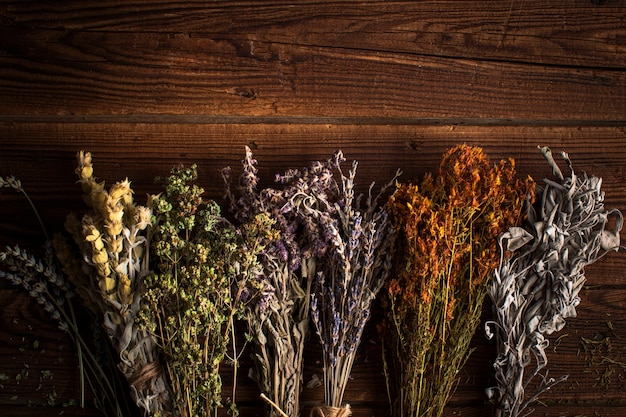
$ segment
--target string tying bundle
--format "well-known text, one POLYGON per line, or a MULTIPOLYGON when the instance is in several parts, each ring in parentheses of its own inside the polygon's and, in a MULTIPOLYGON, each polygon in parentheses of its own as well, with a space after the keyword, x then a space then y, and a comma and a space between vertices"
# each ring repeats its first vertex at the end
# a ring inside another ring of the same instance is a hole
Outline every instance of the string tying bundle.
POLYGON ((343 407, 335 407, 323 405, 321 406, 317 406, 312 408, 309 417, 347 417, 352 415, 350 406, 351 405, 347 404, 343 407))

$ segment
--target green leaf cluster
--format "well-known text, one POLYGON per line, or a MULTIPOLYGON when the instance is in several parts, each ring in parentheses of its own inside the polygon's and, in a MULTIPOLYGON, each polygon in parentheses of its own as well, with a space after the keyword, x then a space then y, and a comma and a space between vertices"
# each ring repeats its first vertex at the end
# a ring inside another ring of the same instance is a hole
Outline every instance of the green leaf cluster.
POLYGON ((222 406, 220 364, 226 359, 232 338, 234 320, 242 311, 242 291, 246 269, 241 267, 245 256, 241 249, 241 235, 221 214, 218 204, 203 198, 204 189, 197 185, 197 166, 174 168, 165 180, 165 192, 152 198, 154 218, 151 241, 153 273, 146 278, 141 317, 144 323, 149 323, 162 349, 171 388, 175 398, 176 415, 193 417, 211 415, 222 406))

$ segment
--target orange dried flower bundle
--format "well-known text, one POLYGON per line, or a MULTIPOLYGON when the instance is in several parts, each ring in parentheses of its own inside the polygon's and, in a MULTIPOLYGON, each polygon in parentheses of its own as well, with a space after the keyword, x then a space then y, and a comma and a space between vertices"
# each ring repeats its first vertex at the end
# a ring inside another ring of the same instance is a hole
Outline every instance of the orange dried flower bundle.
POLYGON ((444 153, 436 178, 428 174, 420 184, 399 184, 387 206, 398 234, 396 272, 387 283, 385 296, 386 314, 385 326, 386 374, 393 416, 441 416, 459 370, 469 355, 469 343, 479 323, 484 299, 494 268, 498 265, 499 253, 496 246, 498 236, 510 227, 520 223, 524 202, 533 196, 534 184, 531 178, 524 180, 516 179, 514 160, 508 159, 492 165, 481 148, 459 145, 444 153))

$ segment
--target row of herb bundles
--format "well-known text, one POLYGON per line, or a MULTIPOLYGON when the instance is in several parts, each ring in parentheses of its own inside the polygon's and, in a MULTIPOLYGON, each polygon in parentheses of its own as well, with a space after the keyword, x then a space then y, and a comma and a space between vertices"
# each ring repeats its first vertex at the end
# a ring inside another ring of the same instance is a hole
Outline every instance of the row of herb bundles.
MULTIPOLYGON (((437 177, 428 176, 419 184, 396 184, 395 192, 385 205, 380 197, 399 174, 376 195, 355 196, 356 161, 347 173, 342 172, 343 154, 339 151, 326 161, 313 162, 309 167, 277 175, 275 187, 261 188, 255 160, 247 147, 238 184, 233 186, 230 167, 222 170, 235 225, 224 218, 216 202, 203 198, 195 168, 174 168, 164 182, 164 193, 150 197, 146 207, 135 205, 128 180, 118 182, 108 190, 94 179, 90 153, 79 153, 78 175, 89 210, 81 219, 69 215, 67 224, 77 248, 57 239, 56 252, 85 304, 100 315, 138 405, 147 415, 209 416, 223 406, 219 365, 225 360, 232 363, 234 372, 230 412, 236 413, 235 398, 239 349, 236 338, 235 319, 245 319, 252 344, 254 368, 249 375, 258 383, 269 416, 298 416, 305 342, 311 321, 322 346, 325 402, 311 411, 314 416, 347 416, 351 408, 342 401, 373 299, 384 285, 385 322, 379 327, 385 341, 385 368, 392 415, 440 416, 462 365, 469 355, 469 344, 477 326, 488 289, 499 311, 512 295, 498 293, 512 288, 506 277, 528 253, 529 238, 521 230, 523 204, 533 202, 534 182, 516 179, 513 159, 491 164, 481 148, 462 145, 452 148, 443 156, 437 177), (501 254, 496 245, 514 235, 520 243, 508 247, 514 258, 501 254)), ((585 245, 580 258, 597 260, 599 244, 604 251, 620 245, 618 232, 603 231, 606 213, 602 211, 598 179, 584 177, 584 183, 573 186, 578 178, 547 187, 570 197, 580 195, 578 205, 588 202, 592 193, 596 203, 583 217, 595 216, 588 236, 594 236, 595 246, 585 245)), ((508 416, 516 417, 520 402, 501 385, 497 396, 508 416)), ((553 205, 539 212, 553 223, 560 196, 544 192, 543 200, 553 205)), ((511 344, 506 319, 499 316, 495 325, 502 344, 511 344)), ((569 307, 583 283, 578 272, 569 288, 569 307)), ((553 322, 573 313, 552 313, 548 306, 540 311, 553 322)), ((502 384, 515 371, 500 367, 498 381, 502 384)), ((506 364, 501 352, 496 364, 506 364)))
MULTIPOLYGON (((255 348, 253 377, 269 405, 269 415, 298 416, 304 348, 310 316, 323 348, 325 405, 314 409, 320 415, 348 415, 350 408, 342 402, 361 335, 370 314, 370 305, 391 272, 394 237, 397 232, 402 236, 412 226, 395 211, 394 228, 371 188, 365 202, 354 194, 356 161, 346 176, 342 171, 343 155, 338 151, 329 160, 277 176, 277 188, 258 189, 259 179, 251 151, 247 148, 236 196, 228 185, 227 191, 239 230, 225 220, 214 202, 203 200, 194 169, 174 169, 167 179, 164 193, 151 199, 147 208, 134 206, 128 180, 115 184, 108 193, 94 180, 90 154, 80 154, 78 171, 88 205, 95 211, 79 221, 67 221, 85 261, 84 269, 97 281, 83 291, 104 296, 103 310, 112 341, 123 359, 121 366, 131 383, 138 403, 149 413, 174 411, 178 415, 208 415, 221 404, 220 362, 224 359, 228 342, 234 343, 233 317, 243 312, 255 348), (140 235, 148 223, 146 215, 153 210, 151 235, 140 235), (167 380, 155 359, 158 354, 163 356, 167 380), (148 252, 153 250, 153 273, 148 271, 148 252)), ((501 201, 482 202, 477 186, 481 176, 492 175, 492 180, 512 181, 512 168, 501 164, 494 175, 479 148, 461 147, 451 150, 442 161, 441 187, 451 184, 459 198, 473 198, 464 224, 452 226, 466 228, 483 216, 484 204, 495 210, 501 201), (468 173, 477 174, 469 188, 462 189, 460 180, 468 173), (456 171, 444 178, 443 171, 450 162, 456 171)), ((444 310, 450 316, 450 306, 455 305, 457 294, 446 294, 444 310)), ((453 242, 456 262, 462 260, 462 242, 453 242)), ((401 200, 406 186, 400 185, 392 202, 401 200)), ((480 311, 481 295, 467 309, 480 311)), ((405 262, 408 253, 402 249, 394 261, 405 262)), ((459 235, 470 236, 473 230, 455 230, 459 235)), ((466 200, 453 201, 461 211, 466 200)), ((230 171, 226 169, 224 175, 230 185, 230 171)), ((479 263, 485 271, 491 264, 479 263)), ((473 331, 465 329, 468 341, 473 331)), ((236 347, 231 359, 237 361, 236 347)), ((491 217, 490 227, 498 222, 491 217)), ((512 207, 520 201, 509 201, 512 207)))

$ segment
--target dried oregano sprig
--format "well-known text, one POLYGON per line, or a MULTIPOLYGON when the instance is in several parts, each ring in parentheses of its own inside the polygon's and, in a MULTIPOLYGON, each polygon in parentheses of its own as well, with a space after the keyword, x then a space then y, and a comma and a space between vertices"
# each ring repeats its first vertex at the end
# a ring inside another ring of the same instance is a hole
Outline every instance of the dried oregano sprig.
POLYGON ((322 344, 325 406, 315 408, 313 412, 323 416, 350 415, 350 406, 343 404, 343 398, 364 328, 370 316, 371 304, 384 284, 391 268, 391 258, 394 232, 389 224, 387 214, 377 203, 384 190, 393 185, 398 173, 376 197, 372 195, 372 185, 363 208, 361 202, 363 195, 355 196, 354 186, 357 164, 355 160, 346 177, 341 170, 340 164, 345 161, 342 153, 338 150, 331 160, 313 178, 313 182, 292 197, 289 206, 305 221, 316 225, 308 229, 320 230, 316 240, 325 242, 326 249, 317 262, 316 274, 311 304, 312 321, 322 344), (315 186, 319 177, 328 178, 331 182, 320 187, 315 186))
POLYGON ((258 189, 259 178, 251 150, 247 147, 238 186, 239 197, 234 196, 230 167, 223 170, 227 195, 233 211, 248 235, 258 236, 258 242, 265 248, 258 254, 262 269, 249 287, 251 300, 246 311, 249 333, 255 348, 253 355, 255 366, 250 375, 258 384, 264 399, 272 406, 267 410, 270 416, 297 416, 299 412, 299 395, 301 391, 304 343, 308 333, 310 297, 311 286, 315 272, 315 257, 326 250, 326 242, 306 238, 319 235, 315 229, 317 225, 312 222, 305 224, 291 207, 293 197, 312 184, 317 187, 327 188, 329 179, 320 175, 325 163, 315 163, 309 168, 298 171, 291 171, 279 178, 282 187, 258 189), (258 214, 265 214, 268 220, 264 222, 258 222, 258 214))
POLYGON ((78 256, 82 263, 82 271, 77 271, 73 266, 75 261, 70 250, 60 248, 57 253, 66 255, 59 258, 67 267, 67 271, 74 271, 81 274, 70 278, 84 293, 92 295, 87 302, 94 302, 103 318, 103 324, 113 346, 119 355, 119 367, 129 382, 133 398, 146 415, 168 415, 172 408, 169 390, 159 361, 158 348, 154 337, 149 331, 139 329, 135 323, 136 316, 139 311, 144 278, 149 274, 148 255, 149 251, 146 230, 151 223, 151 209, 137 205, 133 202, 133 193, 128 180, 118 181, 106 191, 104 182, 97 182, 94 176, 91 154, 80 151, 78 155, 78 166, 76 172, 82 187, 84 200, 90 210, 80 219, 70 214, 65 225, 78 247, 78 256))
MULTIPOLYGON (((0 278, 5 278, 13 284, 26 290, 29 294, 44 310, 53 319, 59 323, 59 328, 68 334, 77 348, 80 370, 81 406, 85 406, 85 384, 89 385, 93 392, 97 407, 106 413, 112 413, 119 417, 123 414, 122 408, 115 381, 103 369, 103 365, 85 341, 82 334, 84 330, 77 322, 72 302, 74 291, 59 268, 51 242, 46 240, 45 249, 45 255, 42 259, 38 259, 17 245, 0 250, 0 264, 3 268, 0 272, 0 278)), ((47 239, 48 235, 37 210, 19 180, 12 176, 6 178, 0 177, 0 187, 11 188, 23 194, 29 202, 47 239)), ((56 235, 54 241, 60 238, 56 235)))
POLYGON ((387 206, 398 234, 395 277, 387 282, 386 301, 386 322, 382 328, 384 345, 388 354, 386 374, 390 393, 392 414, 397 417, 415 416, 424 417, 441 415, 457 378, 457 374, 469 355, 469 343, 479 323, 484 299, 493 270, 498 265, 497 237, 511 226, 520 223, 523 202, 532 190, 532 180, 521 181, 516 179, 513 159, 504 160, 493 166, 480 148, 463 145, 452 148, 444 154, 436 179, 428 175, 420 184, 400 184, 387 206))
POLYGON ((567 318, 576 316, 576 307, 580 301, 578 295, 585 282, 584 268, 604 256, 607 252, 619 250, 622 213, 617 210, 606 210, 603 203, 604 194, 601 190, 602 179, 585 173, 575 174, 567 154, 561 153, 570 170, 570 175, 565 178, 552 156, 550 149, 540 148, 558 181, 545 179, 543 186, 536 189, 540 196, 535 207, 528 206, 528 223, 523 227, 512 227, 498 239, 502 256, 489 292, 493 305, 494 319, 485 324, 487 337, 496 339, 498 355, 494 365, 498 385, 487 390, 488 395, 496 402, 497 416, 510 417, 528 416, 532 411, 529 407, 541 395, 557 383, 566 379, 567 375, 557 379, 549 378, 541 372, 547 365, 546 349, 549 341, 544 337, 562 329, 567 318), (531 382, 539 376, 539 385, 535 394, 527 395, 526 390, 531 382), (615 228, 612 232, 606 229, 610 216, 616 217, 615 228))
MULTIPOLYGON (((145 322, 152 326, 164 356, 164 360, 175 401, 175 415, 183 417, 214 416, 223 405, 220 365, 225 359, 232 343, 233 356, 229 359, 233 362, 236 376, 238 349, 234 335, 235 319, 243 313, 248 276, 256 270, 256 253, 244 245, 242 234, 222 216, 218 204, 203 197, 204 190, 197 185, 197 166, 187 168, 181 167, 172 169, 164 184, 164 192, 152 198, 150 203, 155 217, 150 239, 155 273, 146 276, 142 313, 145 322)), ((236 413, 233 385, 233 396, 230 411, 236 413)))

